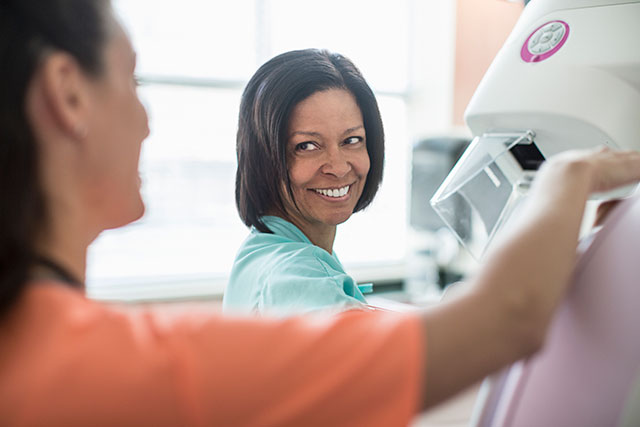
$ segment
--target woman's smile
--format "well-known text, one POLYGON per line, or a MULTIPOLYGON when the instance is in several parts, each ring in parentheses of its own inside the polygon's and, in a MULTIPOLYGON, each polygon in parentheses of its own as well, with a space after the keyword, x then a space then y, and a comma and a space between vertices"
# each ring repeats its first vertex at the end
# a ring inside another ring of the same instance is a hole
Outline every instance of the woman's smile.
POLYGON ((313 191, 324 199, 326 199, 332 202, 339 201, 343 201, 347 200, 350 196, 349 190, 350 190, 352 184, 351 184, 340 187, 326 188, 315 188, 310 190, 313 191))

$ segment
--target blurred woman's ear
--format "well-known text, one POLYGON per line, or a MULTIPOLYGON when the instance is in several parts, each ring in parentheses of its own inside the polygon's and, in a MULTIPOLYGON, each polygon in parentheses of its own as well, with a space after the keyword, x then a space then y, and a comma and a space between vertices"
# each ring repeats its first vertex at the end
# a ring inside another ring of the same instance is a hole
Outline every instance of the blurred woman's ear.
POLYGON ((63 134, 73 140, 83 140, 87 133, 87 117, 90 107, 90 94, 88 78, 74 58, 64 52, 55 52, 45 58, 33 83, 32 88, 37 111, 33 111, 32 120, 36 126, 43 125, 42 121, 46 120, 48 125, 56 127, 56 133, 63 134))

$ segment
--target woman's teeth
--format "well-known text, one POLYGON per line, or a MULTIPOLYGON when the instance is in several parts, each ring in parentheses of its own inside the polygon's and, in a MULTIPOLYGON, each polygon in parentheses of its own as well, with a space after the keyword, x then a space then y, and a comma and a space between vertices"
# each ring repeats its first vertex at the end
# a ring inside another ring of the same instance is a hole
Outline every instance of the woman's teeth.
POLYGON ((345 187, 334 189, 315 189, 316 192, 325 196, 338 198, 343 196, 347 194, 350 186, 345 186, 345 187))

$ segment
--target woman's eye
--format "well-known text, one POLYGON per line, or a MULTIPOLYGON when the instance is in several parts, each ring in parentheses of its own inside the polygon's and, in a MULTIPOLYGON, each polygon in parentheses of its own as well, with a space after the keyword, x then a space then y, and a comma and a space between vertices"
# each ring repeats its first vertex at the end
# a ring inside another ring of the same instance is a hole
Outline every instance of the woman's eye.
POLYGON ((304 142, 296 144, 295 149, 297 151, 311 151, 316 149, 316 146, 311 142, 304 142))
POLYGON ((364 140, 363 139, 363 138, 358 136, 354 136, 346 139, 344 142, 347 145, 351 145, 356 144, 364 140))

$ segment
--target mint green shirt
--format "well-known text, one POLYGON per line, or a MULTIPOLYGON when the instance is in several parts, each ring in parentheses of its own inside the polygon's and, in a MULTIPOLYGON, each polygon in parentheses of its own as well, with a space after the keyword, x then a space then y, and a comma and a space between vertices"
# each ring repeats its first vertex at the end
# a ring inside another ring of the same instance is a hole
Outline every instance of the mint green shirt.
POLYGON ((238 251, 224 296, 223 309, 228 312, 241 313, 269 313, 279 315, 293 315, 321 309, 341 310, 367 303, 356 282, 347 274, 335 253, 331 254, 319 247, 312 244, 302 231, 286 220, 272 216, 266 216, 261 219, 274 234, 263 233, 253 228, 250 234, 238 251))

